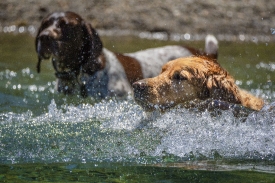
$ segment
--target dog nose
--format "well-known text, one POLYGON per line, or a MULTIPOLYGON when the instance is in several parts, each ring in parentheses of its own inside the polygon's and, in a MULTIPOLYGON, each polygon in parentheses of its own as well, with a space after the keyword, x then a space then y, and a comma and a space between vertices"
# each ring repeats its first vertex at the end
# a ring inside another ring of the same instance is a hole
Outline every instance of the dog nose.
POLYGON ((134 82, 132 85, 135 91, 136 90, 141 91, 146 89, 147 85, 147 82, 143 80, 139 80, 141 81, 134 82))
POLYGON ((38 37, 44 39, 42 38, 47 38, 45 37, 49 38, 56 39, 60 38, 61 34, 61 30, 53 27, 52 26, 50 27, 46 29, 45 29, 41 32, 40 33, 38 37))
POLYGON ((150 95, 149 94, 149 85, 146 79, 138 81, 137 81, 132 84, 133 88, 134 98, 135 100, 140 102, 146 100, 147 100, 150 95))

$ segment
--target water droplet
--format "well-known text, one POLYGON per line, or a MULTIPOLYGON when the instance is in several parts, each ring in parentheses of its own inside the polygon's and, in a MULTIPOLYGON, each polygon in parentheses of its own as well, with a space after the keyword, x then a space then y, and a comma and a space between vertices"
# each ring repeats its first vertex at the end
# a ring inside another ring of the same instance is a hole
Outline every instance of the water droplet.
POLYGON ((245 40, 245 36, 241 34, 240 36, 239 34, 239 38, 242 42, 243 41, 245 40))
POLYGON ((18 33, 23 33, 25 31, 25 27, 21 26, 22 27, 19 27, 18 31, 20 32, 18 33))
POLYGON ((184 35, 184 39, 189 40, 190 40, 191 36, 191 35, 187 33, 185 34, 184 35))

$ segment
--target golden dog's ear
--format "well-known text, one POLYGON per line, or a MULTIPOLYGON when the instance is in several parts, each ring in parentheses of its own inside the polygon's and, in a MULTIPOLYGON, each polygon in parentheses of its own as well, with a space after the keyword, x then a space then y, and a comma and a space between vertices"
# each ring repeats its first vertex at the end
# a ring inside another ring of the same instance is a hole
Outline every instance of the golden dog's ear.
POLYGON ((83 23, 82 27, 83 31, 83 35, 84 43, 82 51, 83 61, 83 71, 86 73, 91 74, 95 71, 102 68, 104 63, 100 63, 102 62, 98 59, 97 59, 100 55, 102 51, 103 47, 102 41, 101 41, 99 36, 95 29, 93 29, 91 25, 87 23, 83 23))
POLYGON ((220 75, 212 75, 207 78, 205 82, 205 87, 208 91, 208 94, 210 98, 215 99, 226 101, 233 103, 241 103, 241 98, 238 87, 236 85, 234 80, 231 76, 222 74, 220 75))

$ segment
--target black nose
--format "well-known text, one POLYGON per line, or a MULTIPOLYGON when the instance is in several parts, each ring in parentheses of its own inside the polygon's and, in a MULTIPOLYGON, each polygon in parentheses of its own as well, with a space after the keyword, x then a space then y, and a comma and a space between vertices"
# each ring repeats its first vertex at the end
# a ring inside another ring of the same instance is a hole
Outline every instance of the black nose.
POLYGON ((134 97, 136 101, 141 101, 148 100, 146 99, 150 96, 148 95, 149 89, 148 82, 145 80, 141 80, 137 81, 132 84, 134 93, 134 97))
POLYGON ((60 28, 52 27, 53 26, 46 28, 41 31, 38 36, 39 37, 48 36, 46 37, 51 37, 52 39, 56 39, 60 38, 61 34, 62 33, 60 28))
POLYGON ((150 110, 151 109, 148 101, 150 101, 150 87, 147 81, 147 79, 145 79, 137 81, 132 84, 133 88, 133 96, 137 104, 139 104, 142 108, 150 110))
POLYGON ((141 81, 134 82, 132 85, 135 91, 142 91, 146 89, 147 87, 147 82, 143 80, 139 80, 141 81))

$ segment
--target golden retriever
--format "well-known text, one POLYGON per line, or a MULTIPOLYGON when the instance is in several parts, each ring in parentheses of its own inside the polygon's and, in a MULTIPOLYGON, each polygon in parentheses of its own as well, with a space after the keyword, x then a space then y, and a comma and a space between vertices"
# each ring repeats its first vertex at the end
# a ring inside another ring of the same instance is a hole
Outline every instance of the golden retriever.
POLYGON ((137 103, 143 107, 146 111, 151 111, 157 108, 163 111, 172 107, 179 105, 187 108, 193 105, 209 99, 216 101, 222 101, 233 104, 239 104, 247 108, 254 110, 260 110, 264 104, 263 100, 238 87, 235 83, 234 78, 224 69, 220 65, 216 60, 204 57, 200 57, 192 56, 194 57, 180 58, 166 63, 162 68, 161 74, 153 78, 144 79, 138 81, 133 84, 134 92, 134 97, 137 103))

